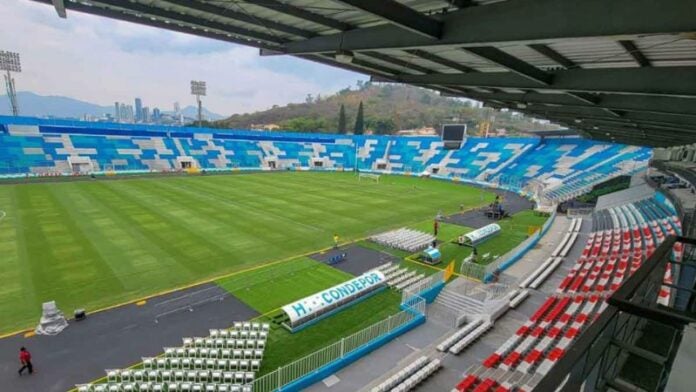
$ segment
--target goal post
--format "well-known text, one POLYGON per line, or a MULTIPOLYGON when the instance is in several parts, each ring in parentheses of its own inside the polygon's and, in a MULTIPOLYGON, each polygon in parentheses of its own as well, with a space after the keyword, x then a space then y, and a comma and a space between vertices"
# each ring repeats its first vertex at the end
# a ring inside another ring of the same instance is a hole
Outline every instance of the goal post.
POLYGON ((361 183, 363 180, 372 181, 378 183, 379 183, 380 178, 380 174, 368 173, 361 172, 359 173, 358 174, 358 178, 361 183))

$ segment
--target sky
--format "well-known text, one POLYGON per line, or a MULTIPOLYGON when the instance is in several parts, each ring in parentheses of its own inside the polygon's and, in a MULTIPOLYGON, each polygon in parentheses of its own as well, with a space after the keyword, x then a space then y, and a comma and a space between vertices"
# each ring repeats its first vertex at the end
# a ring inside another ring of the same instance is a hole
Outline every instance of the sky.
POLYGON ((134 97, 141 97, 144 105, 172 111, 174 101, 179 101, 182 107, 195 104, 195 98, 190 95, 190 80, 205 80, 208 86, 207 96, 203 100, 204 106, 214 112, 225 115, 255 111, 292 102, 303 102, 307 94, 330 94, 348 86, 354 86, 359 79, 366 80, 366 76, 290 57, 260 57, 258 49, 70 11, 66 20, 59 18, 52 6, 25 0, 1 0, 0 5, 0 50, 20 52, 23 71, 15 77, 17 91, 29 91, 42 95, 61 95, 102 105, 112 105, 116 101, 133 104, 134 97))

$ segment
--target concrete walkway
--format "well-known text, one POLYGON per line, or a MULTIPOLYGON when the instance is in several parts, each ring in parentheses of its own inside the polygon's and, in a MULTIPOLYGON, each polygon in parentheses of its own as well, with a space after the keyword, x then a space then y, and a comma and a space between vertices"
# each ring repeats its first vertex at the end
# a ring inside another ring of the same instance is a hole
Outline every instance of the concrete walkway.
POLYGON ((23 335, 17 335, 0 340, 0 390, 4 392, 65 392, 78 384, 90 382, 105 375, 105 369, 124 368, 140 362, 142 356, 154 356, 160 354, 165 346, 180 346, 182 338, 188 336, 207 336, 210 328, 228 328, 236 321, 248 320, 258 313, 216 285, 211 283, 150 299, 144 306, 127 305, 90 315, 83 321, 77 322, 71 321, 69 327, 57 336, 34 336, 26 339, 23 335), (17 372, 19 368, 18 349, 23 345, 32 353, 36 374, 20 376, 17 372))
MULTIPOLYGON (((462 378, 464 373, 473 365, 478 365, 509 338, 538 308, 556 288, 580 255, 592 225, 590 219, 584 219, 578 239, 561 265, 537 290, 532 290, 529 298, 516 308, 510 310, 498 320, 490 331, 459 355, 446 354, 436 350, 437 345, 455 330, 432 317, 422 326, 404 335, 325 380, 312 386, 309 391, 343 392, 354 391, 368 392, 374 387, 422 355, 443 360, 443 368, 419 386, 416 391, 431 391, 435 392, 450 391, 462 378)), ((506 272, 519 279, 523 278, 549 257, 567 231, 571 221, 564 216, 558 216, 550 229, 538 245, 506 272)))

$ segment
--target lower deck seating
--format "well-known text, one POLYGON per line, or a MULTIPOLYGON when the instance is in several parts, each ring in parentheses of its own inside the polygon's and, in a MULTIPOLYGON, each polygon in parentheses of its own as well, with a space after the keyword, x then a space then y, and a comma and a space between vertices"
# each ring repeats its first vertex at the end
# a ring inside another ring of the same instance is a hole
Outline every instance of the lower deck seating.
POLYGON ((574 341, 583 331, 607 306, 605 300, 629 275, 635 271, 665 237, 665 233, 676 232, 676 224, 671 213, 654 205, 654 200, 648 199, 621 206, 595 212, 593 216, 593 230, 589 235, 581 255, 558 286, 556 290, 514 334, 486 359, 476 371, 471 370, 455 387, 456 391, 522 390, 531 391, 535 386, 533 375, 544 375, 550 372, 555 364, 571 346, 574 341), (506 377, 513 373, 531 376, 526 378, 520 378, 506 377), (487 368, 498 372, 487 372, 487 368))
POLYGON ((267 169, 314 169, 379 171, 401 173, 436 175, 443 178, 490 183, 521 192, 531 181, 543 185, 541 196, 550 201, 561 201, 585 191, 600 181, 644 169, 650 157, 649 149, 575 138, 488 138, 468 137, 458 150, 447 150, 439 137, 423 137, 324 135, 283 132, 258 132, 246 130, 228 130, 81 122, 0 116, 0 176, 57 175, 87 174, 93 172, 168 171, 184 169, 187 165, 204 170, 267 169))

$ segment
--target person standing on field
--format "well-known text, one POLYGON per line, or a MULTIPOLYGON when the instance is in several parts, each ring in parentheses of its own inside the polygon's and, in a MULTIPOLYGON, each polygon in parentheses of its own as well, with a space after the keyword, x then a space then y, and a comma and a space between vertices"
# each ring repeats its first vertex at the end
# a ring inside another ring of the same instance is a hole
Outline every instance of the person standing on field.
POLYGON ((436 236, 438 235, 439 226, 439 222, 436 220, 434 220, 433 229, 435 237, 436 236))
POLYGON ((22 365, 18 372, 20 376, 21 376, 24 370, 27 369, 29 374, 33 374, 33 366, 31 360, 31 355, 29 351, 24 347, 21 347, 20 350, 19 358, 22 365))
POLYGON ((338 249, 339 237, 335 232, 333 236, 334 245, 334 249, 338 249))

